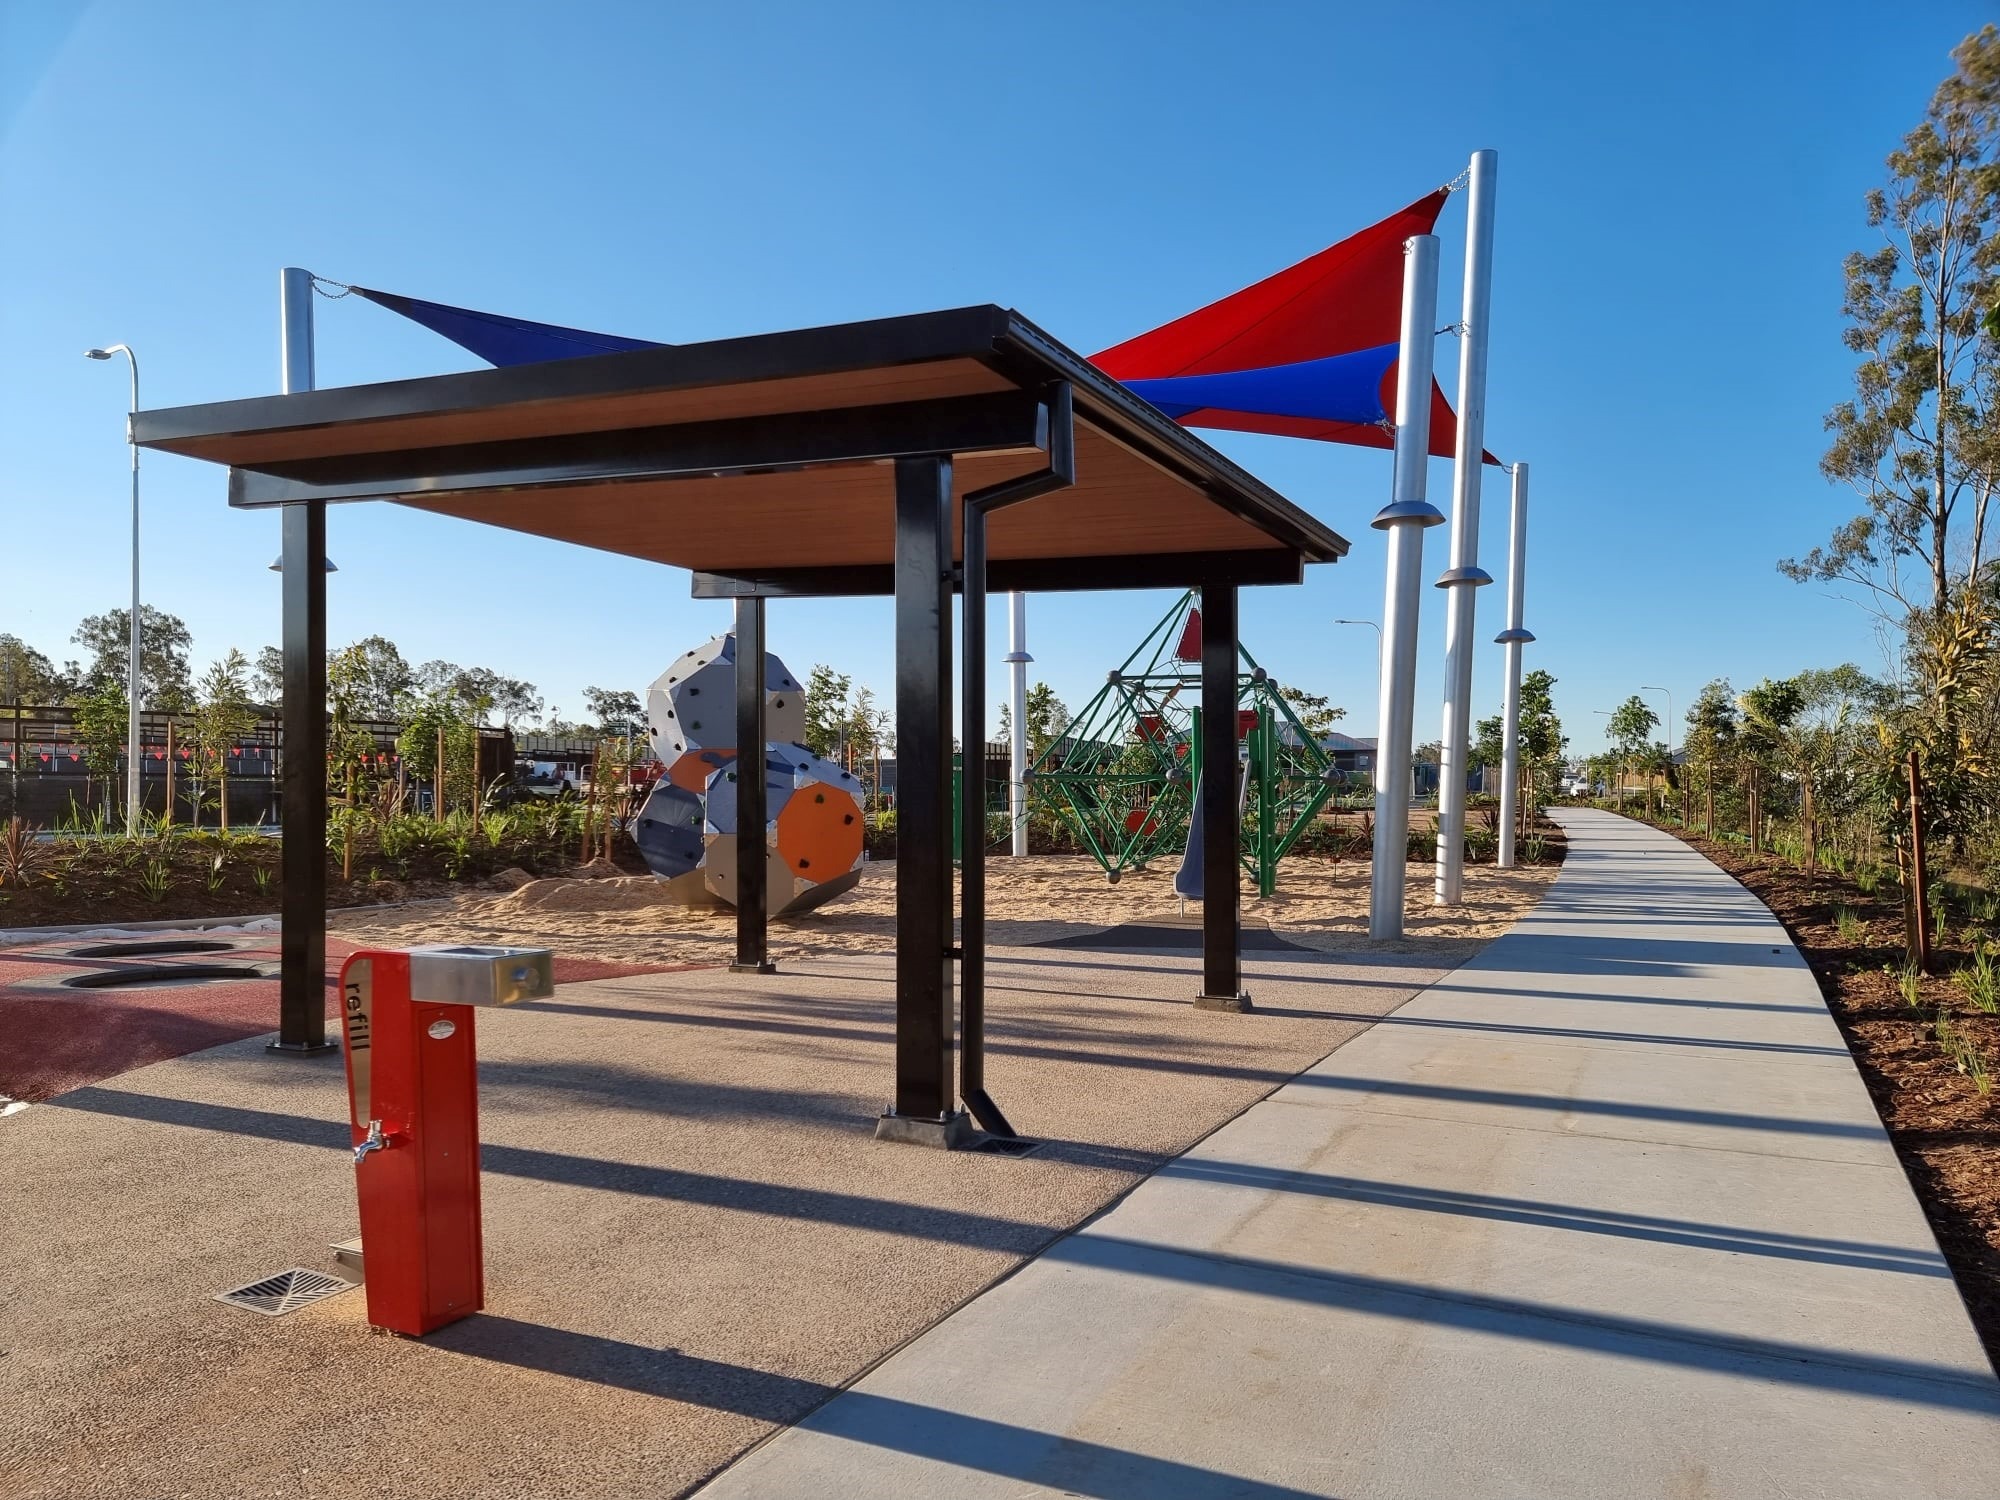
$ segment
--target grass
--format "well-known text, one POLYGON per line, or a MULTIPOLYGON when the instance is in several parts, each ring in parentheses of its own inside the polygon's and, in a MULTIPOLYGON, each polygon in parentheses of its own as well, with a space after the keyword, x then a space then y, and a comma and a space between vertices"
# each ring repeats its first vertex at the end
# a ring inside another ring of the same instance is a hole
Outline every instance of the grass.
POLYGON ((163 902, 172 885, 172 867, 166 858, 157 856, 147 862, 139 878, 139 888, 146 899, 156 904, 163 902))
POLYGON ((1867 924, 1856 915, 1851 908, 1843 904, 1835 909, 1834 922, 1837 934, 1842 942, 1851 945, 1858 945, 1866 939, 1867 924))
POLYGON ((1918 1008, 1922 1003, 1922 975, 1920 970, 1913 966, 1908 966, 1897 972, 1896 980, 1897 986, 1906 1004, 1913 1009, 1918 1008))
POLYGON ((1983 1058, 1976 1046, 1955 1027, 1948 1012, 1940 1008, 1931 1029, 1938 1044, 1961 1074, 1967 1076, 1981 1096, 1991 1089, 1991 1078, 1983 1058))
POLYGON ((1981 944, 1974 948, 1972 965, 1957 971, 1953 979, 1965 993, 1969 1004, 1988 1014, 2000 1013, 2000 966, 1996 966, 1992 950, 1981 944))

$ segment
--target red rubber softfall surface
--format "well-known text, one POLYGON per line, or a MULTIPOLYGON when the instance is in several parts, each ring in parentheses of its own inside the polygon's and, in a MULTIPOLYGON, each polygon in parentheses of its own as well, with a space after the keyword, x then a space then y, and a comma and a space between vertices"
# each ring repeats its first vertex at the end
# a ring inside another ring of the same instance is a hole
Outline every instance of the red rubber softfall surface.
MULTIPOLYGON (((235 935, 193 932, 148 932, 131 940, 210 939, 238 943, 231 951, 107 959, 80 959, 66 956, 68 950, 113 940, 72 936, 29 947, 0 949, 0 1096, 35 1102, 161 1060, 276 1029, 280 990, 276 978, 225 980, 176 987, 90 990, 64 987, 61 981, 82 973, 123 968, 215 964, 276 966, 279 956, 278 934, 235 935)), ((557 985, 662 972, 686 965, 634 964, 556 956, 553 972, 557 985)), ((339 964, 358 945, 327 940, 328 1036, 337 1036, 336 980, 339 964)))

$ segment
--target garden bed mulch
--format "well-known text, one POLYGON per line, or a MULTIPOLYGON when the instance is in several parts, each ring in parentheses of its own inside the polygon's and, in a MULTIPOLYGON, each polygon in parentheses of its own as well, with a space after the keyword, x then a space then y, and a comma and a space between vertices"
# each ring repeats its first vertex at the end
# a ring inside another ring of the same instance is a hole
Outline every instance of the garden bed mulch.
MULTIPOLYGON (((0 933, 7 929, 209 919, 278 912, 282 889, 281 842, 274 838, 193 835, 166 842, 109 839, 49 853, 45 867, 24 883, 0 885, 0 933), (163 877, 149 888, 147 876, 156 867, 163 877)), ((356 861, 357 879, 342 880, 338 859, 328 857, 326 905, 334 909, 450 896, 468 889, 493 888, 492 875, 518 857, 513 850, 483 851, 487 858, 454 882, 427 870, 412 879, 375 879, 375 860, 356 861)), ((646 867, 629 837, 619 837, 612 862, 620 873, 645 873, 646 867)), ((567 860, 554 869, 529 868, 528 874, 566 873, 567 860)))
POLYGON ((1954 930, 1934 955, 1932 973, 1921 978, 1919 1005, 1909 1006, 1897 982, 1905 957, 1900 891, 1890 880, 1869 895, 1850 878, 1824 869, 1813 878, 1781 858, 1668 827, 1759 897, 1783 924, 1811 967, 1936 1235, 1990 1359, 2000 1373, 2000 1082, 1984 1094, 1939 1044, 1934 1031, 1939 1014, 1983 1055, 1989 1070, 2000 1080, 2000 1017, 1977 1010, 1951 976, 1972 961, 1967 934, 1954 930))

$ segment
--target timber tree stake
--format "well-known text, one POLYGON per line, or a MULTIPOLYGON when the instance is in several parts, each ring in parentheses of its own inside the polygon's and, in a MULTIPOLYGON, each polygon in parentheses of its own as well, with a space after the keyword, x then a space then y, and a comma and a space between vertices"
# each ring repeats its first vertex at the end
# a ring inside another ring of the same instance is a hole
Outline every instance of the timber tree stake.
POLYGON ((1925 920, 1927 911, 1927 880, 1922 811, 1921 776, 1918 752, 1912 748, 1907 758, 1911 831, 1911 884, 1907 894, 1908 913, 1909 951, 1916 966, 1925 973, 1929 971, 1931 958, 1929 938, 1925 920))

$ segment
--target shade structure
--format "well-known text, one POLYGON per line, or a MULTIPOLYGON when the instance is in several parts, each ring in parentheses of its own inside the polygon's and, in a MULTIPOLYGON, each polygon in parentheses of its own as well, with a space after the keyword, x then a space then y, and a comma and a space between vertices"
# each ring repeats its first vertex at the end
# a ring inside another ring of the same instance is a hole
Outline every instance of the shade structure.
MULTIPOLYGON (((462 374, 134 414, 138 444, 228 466, 231 504, 285 510, 288 577, 311 575, 323 558, 326 505, 373 499, 689 568, 697 597, 734 599, 736 640, 747 662, 765 658, 765 601, 789 595, 893 593, 898 816, 895 1089, 882 1134, 949 1143, 964 1134, 967 1111, 995 1134, 1012 1133, 984 1085, 983 757, 967 757, 959 816, 969 825, 956 912, 952 862, 953 597, 963 590, 965 743, 983 741, 986 590, 1195 586, 1204 591, 1203 693, 1221 737, 1234 722, 1237 587, 1300 581, 1305 565, 1339 559, 1347 542, 1013 311, 981 306, 842 326, 545 360, 462 374)), ((839 857, 852 833, 772 805, 765 776, 742 775, 728 816, 736 836, 701 834, 711 857, 735 861, 738 973, 768 975, 764 888, 839 857)), ((1241 1009, 1234 803, 1213 796, 1203 806, 1209 881, 1200 1003, 1241 1009)), ((323 802, 324 719, 315 689, 289 701, 287 826, 308 826, 323 802)), ((736 673, 734 746, 767 745, 770 703, 758 673, 736 673)), ((286 618, 287 659, 323 657, 324 591, 286 618)), ((323 922, 324 866, 315 858, 287 890, 287 918, 323 922)), ((678 814, 638 833, 678 849, 694 828, 678 814)))
POLYGON ((376 498, 691 569, 700 592, 886 593, 894 554, 893 463, 898 454, 952 453, 955 498, 1038 471, 1047 463, 1047 386, 1060 380, 1074 391, 1076 482, 1059 505, 996 512, 986 544, 994 588, 1147 587, 1226 575, 1244 583, 1298 581, 1303 564, 1337 559, 1345 541, 1015 313, 989 306, 708 343, 652 348, 408 381, 140 413, 135 431, 142 445, 231 466, 230 503, 242 507, 376 498))

